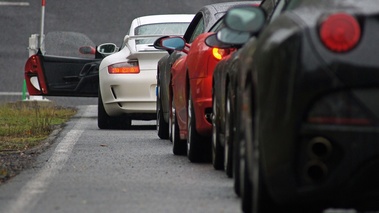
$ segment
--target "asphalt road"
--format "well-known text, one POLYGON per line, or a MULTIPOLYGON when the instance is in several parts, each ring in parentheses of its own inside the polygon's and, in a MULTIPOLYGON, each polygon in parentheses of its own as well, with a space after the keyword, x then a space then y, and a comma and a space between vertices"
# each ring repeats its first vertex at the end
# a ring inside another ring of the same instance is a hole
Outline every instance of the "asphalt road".
POLYGON ((172 144, 167 140, 159 140, 153 122, 139 122, 133 123, 135 130, 99 130, 96 125, 96 106, 87 105, 81 106, 79 112, 67 125, 59 135, 52 147, 42 154, 31 169, 26 170, 0 187, 0 213, 50 213, 54 212, 99 213, 107 212, 148 213, 202 213, 206 212, 229 213, 240 212, 240 203, 233 191, 232 181, 223 172, 214 170, 211 164, 193 164, 184 156, 176 156, 172 154, 172 144))

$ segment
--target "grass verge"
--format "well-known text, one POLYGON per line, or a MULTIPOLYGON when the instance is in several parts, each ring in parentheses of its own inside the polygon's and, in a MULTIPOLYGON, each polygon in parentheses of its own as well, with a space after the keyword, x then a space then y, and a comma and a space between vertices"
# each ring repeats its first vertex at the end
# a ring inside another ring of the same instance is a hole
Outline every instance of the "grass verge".
POLYGON ((40 142, 47 138, 52 131, 56 126, 64 123, 76 113, 76 109, 72 108, 65 108, 57 106, 50 102, 25 101, 21 102, 9 103, 0 106, 0 153, 13 152, 21 152, 39 145, 40 142))

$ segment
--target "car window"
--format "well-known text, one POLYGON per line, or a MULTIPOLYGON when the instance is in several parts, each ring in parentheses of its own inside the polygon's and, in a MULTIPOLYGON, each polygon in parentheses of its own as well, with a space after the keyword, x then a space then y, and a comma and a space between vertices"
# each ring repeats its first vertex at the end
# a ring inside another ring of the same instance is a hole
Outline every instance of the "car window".
POLYGON ((220 30, 220 29, 224 27, 223 17, 219 19, 218 20, 218 21, 213 25, 209 31, 210 32, 216 32, 220 30))
POLYGON ((198 22, 189 41, 188 43, 192 43, 195 38, 199 35, 204 32, 205 25, 204 24, 204 19, 202 16, 201 18, 198 22))
POLYGON ((271 22, 279 16, 283 10, 286 4, 286 0, 279 0, 279 2, 275 8, 274 12, 272 14, 270 22, 271 22))
MULTIPOLYGON (((182 22, 184 23, 176 23, 172 22, 174 23, 162 23, 152 24, 142 25, 135 28, 134 33, 136 35, 183 35, 187 28, 189 24, 189 23, 182 22)), ((136 40, 136 44, 149 44, 154 42, 158 37, 156 38, 142 39, 138 39, 136 40)))

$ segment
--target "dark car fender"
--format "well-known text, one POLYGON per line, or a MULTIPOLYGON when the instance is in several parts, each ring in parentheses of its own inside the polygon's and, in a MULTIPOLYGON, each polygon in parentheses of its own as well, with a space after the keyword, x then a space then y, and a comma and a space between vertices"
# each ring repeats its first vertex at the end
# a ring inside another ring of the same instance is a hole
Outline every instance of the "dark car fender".
POLYGON ((173 64, 176 60, 184 55, 182 52, 175 51, 169 55, 167 55, 163 57, 158 61, 157 78, 158 83, 160 88, 160 97, 164 119, 168 124, 169 121, 169 114, 171 106, 171 96, 170 92, 171 82, 171 68, 173 64))
MULTIPOLYGON (((253 63, 253 82, 257 82, 254 88, 256 88, 256 104, 257 109, 256 113, 259 125, 255 126, 255 131, 257 139, 254 143, 259 141, 259 145, 255 144, 254 147, 259 147, 262 174, 266 182, 268 191, 275 201, 281 203, 283 198, 295 196, 294 189, 296 185, 296 181, 294 176, 295 166, 295 157, 296 148, 295 144, 298 121, 294 115, 297 113, 294 105, 297 97, 294 97, 295 83, 297 74, 300 68, 299 59, 301 51, 301 32, 302 27, 297 23, 288 15, 282 15, 272 22, 260 36, 258 40, 253 63)), ((248 143, 248 153, 252 150, 251 144, 248 143)), ((252 162, 250 158, 248 162, 252 162)))

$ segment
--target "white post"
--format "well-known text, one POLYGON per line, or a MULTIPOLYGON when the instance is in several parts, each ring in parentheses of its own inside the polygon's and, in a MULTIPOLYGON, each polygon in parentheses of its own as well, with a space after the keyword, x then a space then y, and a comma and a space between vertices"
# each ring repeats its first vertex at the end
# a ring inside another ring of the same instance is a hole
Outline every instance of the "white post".
POLYGON ((45 34, 44 33, 44 26, 45 14, 45 10, 46 0, 42 0, 41 9, 41 23, 40 36, 40 40, 39 45, 41 46, 39 46, 42 53, 43 54, 45 53, 44 38, 45 34))

